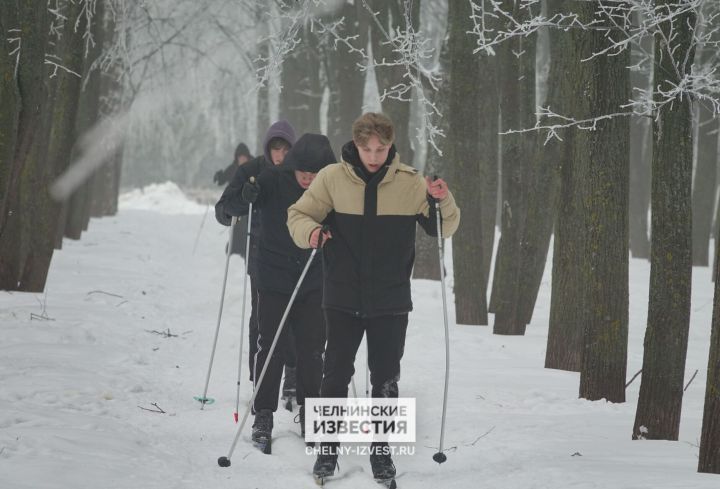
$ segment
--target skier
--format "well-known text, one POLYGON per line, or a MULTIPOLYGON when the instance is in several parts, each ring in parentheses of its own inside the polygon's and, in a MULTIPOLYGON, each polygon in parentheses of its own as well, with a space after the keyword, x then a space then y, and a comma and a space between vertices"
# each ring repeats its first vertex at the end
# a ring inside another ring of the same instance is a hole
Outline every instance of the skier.
MULTIPOLYGON (((228 195, 239 195, 243 184, 252 177, 256 177, 265 169, 281 164, 290 148, 295 141, 295 133, 293 127, 286 120, 280 120, 271 125, 265 135, 263 146, 263 154, 246 162, 235 169, 231 180, 215 207, 216 220, 220 223, 229 227, 233 215, 241 215, 237 212, 233 214, 227 206, 233 206, 228 201, 228 195)), ((251 226, 250 254, 248 265, 248 273, 250 277, 251 293, 251 315, 249 323, 249 356, 248 360, 250 381, 254 382, 255 377, 254 366, 254 358, 257 351, 258 328, 257 279, 257 266, 258 246, 262 233, 261 221, 259 209, 254 207, 251 226)), ((285 353, 286 362, 285 367, 285 382, 283 388, 283 397, 290 400, 296 396, 295 377, 295 366, 296 362, 294 349, 291 345, 291 350, 285 353)), ((240 202, 240 206, 247 215, 247 204, 240 202)), ((246 236, 241 242, 241 246, 244 252, 246 236)), ((239 221, 235 229, 242 227, 239 221)), ((234 202, 237 207, 239 202, 234 202)), ((247 225, 245 220, 245 230, 247 225)))
MULTIPOLYGON (((287 227, 287 209, 304 193, 320 169, 336 160, 326 136, 315 134, 304 134, 290 150, 282 165, 264 170, 255 181, 246 181, 239 193, 225 193, 225 211, 235 215, 247 212, 247 203, 251 202, 260 209, 263 233, 260 241, 257 270, 259 332, 258 349, 255 360, 255 370, 258 377, 267 358, 281 319, 310 254, 309 250, 300 249, 294 244, 287 227)), ((304 438, 304 398, 318 397, 322 375, 322 358, 325 342, 325 324, 321 307, 322 287, 322 263, 316 260, 311 265, 299 290, 288 316, 293 333, 297 358, 297 401, 300 406, 301 431, 304 438)), ((273 424, 273 414, 277 408, 283 358, 275 351, 261 384, 256 386, 257 392, 253 407, 255 415, 251 439, 264 452, 269 454, 273 424)), ((288 329, 283 329, 279 340, 285 346, 290 341, 288 329)))
POLYGON ((224 185, 232 179, 238 167, 253 159, 253 158, 246 144, 240 141, 235 150, 233 162, 224 169, 219 170, 214 174, 213 181, 218 185, 224 185))
MULTIPOLYGON (((310 188, 288 211, 288 226, 295 243, 302 248, 317 248, 322 222, 329 224, 331 231, 323 233, 324 289, 323 305, 327 327, 327 341, 320 397, 345 398, 353 374, 355 356, 363 335, 367 334, 368 356, 373 398, 396 398, 409 312, 412 308, 410 282, 414 253, 416 221, 430 235, 438 235, 433 198, 440 201, 443 237, 452 236, 459 224, 460 212, 445 181, 425 179, 412 167, 401 164, 394 145, 394 126, 388 117, 378 113, 365 113, 352 124, 352 140, 342 147, 342 163, 328 166, 320 172, 310 188)), ((393 488, 396 471, 387 443, 374 442, 371 447, 370 461, 374 479, 393 488)), ((335 473, 338 443, 324 443, 312 470, 319 485, 335 473)))
MULTIPOLYGON (((241 141, 236 148, 233 162, 226 168, 217 171, 212 180, 219 185, 224 185, 231 180, 239 167, 253 158, 247 146, 241 141)), ((233 247, 230 253, 239 255, 245 258, 245 245, 247 237, 247 216, 239 219, 234 229, 233 240, 233 247)))

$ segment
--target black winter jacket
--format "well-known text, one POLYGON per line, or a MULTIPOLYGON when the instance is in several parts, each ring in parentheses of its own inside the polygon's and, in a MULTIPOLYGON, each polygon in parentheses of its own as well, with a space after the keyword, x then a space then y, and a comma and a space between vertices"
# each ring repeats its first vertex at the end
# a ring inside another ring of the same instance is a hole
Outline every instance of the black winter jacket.
MULTIPOLYGON (((237 168, 234 177, 223 193, 215 207, 216 218, 219 223, 227 226, 231 224, 232 216, 248 215, 249 206, 239 197, 243 185, 252 177, 257 178, 263 170, 272 168, 272 164, 267 161, 264 156, 258 156, 237 168), (237 195, 239 199, 229 199, 233 195, 237 195)), ((253 212, 251 225, 250 256, 248 264, 248 273, 254 277, 257 272, 257 265, 259 241, 262 235, 261 219, 259 209, 253 205, 253 212)), ((236 226, 248 226, 243 218, 236 226)), ((233 239, 246 234, 238 231, 233 239)), ((240 243, 234 243, 234 250, 240 243)), ((246 243, 244 242, 239 246, 245 247, 246 243)))
MULTIPOLYGON (((252 177, 257 178, 263 170, 273 167, 270 154, 269 142, 274 138, 281 138, 285 140, 291 145, 295 143, 295 135, 293 127, 286 120, 280 120, 270 126, 265 135, 263 145, 263 155, 257 157, 240 166, 234 174, 231 181, 216 204, 215 211, 217 221, 226 226, 230 226, 232 216, 248 215, 248 206, 240 197, 242 186, 252 177), (229 199, 229 196, 238 196, 234 199, 229 199)), ((259 243, 262 232, 261 222, 259 209, 253 206, 252 220, 251 224, 250 255, 248 262, 248 274, 256 276, 259 243)), ((235 242, 238 237, 242 237, 243 241, 241 245, 244 251, 246 235, 238 226, 247 227, 246 221, 240 220, 236 226, 236 231, 233 238, 233 251, 237 249, 239 243, 235 242)))
MULTIPOLYGON (((415 169, 400 163, 392 148, 385 165, 372 175, 365 171, 354 144, 350 142, 343 147, 343 162, 326 167, 320 171, 312 185, 288 211, 288 226, 295 243, 302 247, 308 247, 310 235, 323 222, 330 224, 332 236, 323 249, 325 265, 323 307, 343 311, 358 317, 374 317, 406 313, 412 310, 410 277, 415 255, 415 233, 418 222, 430 236, 437 234, 434 206, 429 200, 424 179, 415 169)), ((450 237, 459 225, 460 213, 450 193, 440 204, 443 236, 450 237)))

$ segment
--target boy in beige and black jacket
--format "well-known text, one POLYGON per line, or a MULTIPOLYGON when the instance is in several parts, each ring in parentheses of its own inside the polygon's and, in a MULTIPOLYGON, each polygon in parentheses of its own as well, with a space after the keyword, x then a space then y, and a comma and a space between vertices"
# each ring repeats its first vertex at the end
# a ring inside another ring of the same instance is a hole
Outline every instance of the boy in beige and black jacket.
MULTIPOLYGON (((322 223, 330 226, 323 239, 324 281, 323 301, 328 333, 320 397, 347 397, 349 383, 354 372, 354 359, 363 335, 367 333, 368 355, 373 397, 398 397, 398 383, 409 313, 412 309, 410 281, 414 259, 416 222, 420 224, 429 235, 437 236, 434 199, 439 199, 443 237, 450 237, 459 226, 460 212, 444 180, 425 180, 415 169, 400 162, 394 146, 394 129, 391 121, 382 114, 366 113, 353 123, 353 139, 342 148, 342 161, 322 169, 310 187, 288 211, 288 227, 295 243, 302 248, 317 247, 322 223)), ((386 444, 374 442, 371 463, 376 480, 394 479, 395 469, 386 444)), ((333 475, 337 460, 337 450, 331 449, 319 454, 313 473, 318 479, 333 475)))

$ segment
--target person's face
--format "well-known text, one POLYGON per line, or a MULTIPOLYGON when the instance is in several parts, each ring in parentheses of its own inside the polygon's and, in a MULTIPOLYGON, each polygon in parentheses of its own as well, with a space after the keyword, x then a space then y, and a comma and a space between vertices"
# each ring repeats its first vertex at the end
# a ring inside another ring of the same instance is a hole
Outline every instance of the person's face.
POLYGON ((294 170, 295 176, 298 183, 303 189, 307 189, 315 178, 317 173, 305 172, 294 170))
POLYGON ((249 161, 249 158, 245 155, 240 155, 239 157, 238 155, 236 162, 238 166, 242 165, 248 161, 249 161))
POLYGON ((387 159, 391 144, 383 144, 377 135, 372 135, 365 143, 361 144, 356 141, 355 144, 357 146, 360 158, 363 165, 368 172, 373 173, 377 172, 380 169, 387 159))
POLYGON ((271 159, 274 165, 280 165, 283 161, 290 148, 286 144, 278 147, 270 149, 270 153, 271 159))

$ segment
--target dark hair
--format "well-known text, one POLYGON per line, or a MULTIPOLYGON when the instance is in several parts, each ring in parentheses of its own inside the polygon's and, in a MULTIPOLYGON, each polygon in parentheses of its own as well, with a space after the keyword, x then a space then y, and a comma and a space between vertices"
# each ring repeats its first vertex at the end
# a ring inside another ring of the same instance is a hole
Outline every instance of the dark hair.
POLYGON ((240 156, 245 156, 249 159, 253 158, 246 144, 242 142, 240 143, 239 143, 235 150, 234 157, 234 159, 235 163, 240 156))
POLYGON ((267 145, 269 149, 277 149, 286 148, 290 149, 291 145, 288 141, 281 137, 275 137, 271 138, 267 145))

